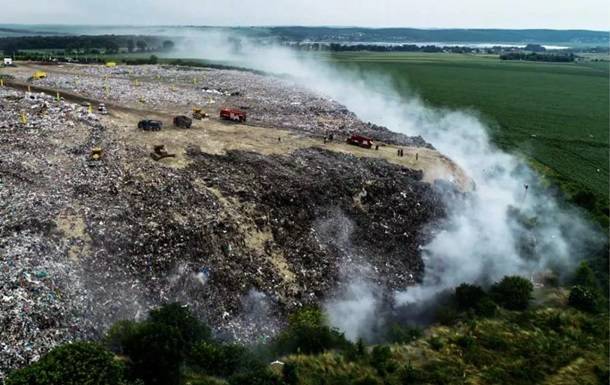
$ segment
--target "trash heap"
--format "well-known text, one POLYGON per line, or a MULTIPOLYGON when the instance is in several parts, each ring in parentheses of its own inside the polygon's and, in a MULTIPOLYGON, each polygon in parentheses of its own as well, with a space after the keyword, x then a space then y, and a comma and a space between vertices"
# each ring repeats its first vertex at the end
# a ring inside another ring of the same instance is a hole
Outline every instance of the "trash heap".
MULTIPOLYGON (((251 341, 276 335, 289 312, 306 304, 322 302, 335 292, 345 266, 367 265, 368 277, 389 291, 416 283, 424 270, 419 248, 430 239, 432 224, 443 219, 446 210, 435 188, 421 180, 423 174, 385 161, 311 148, 284 155, 268 155, 236 150, 220 155, 207 154, 192 146, 186 150, 187 166, 177 169, 150 158, 151 148, 125 139, 106 118, 88 113, 87 108, 40 94, 21 93, 0 88, 0 333, 0 379, 9 369, 27 364, 56 345, 73 339, 99 337, 114 321, 143 317, 151 307, 176 300, 187 304, 213 327, 218 335, 239 341, 251 341)), ((259 75, 225 70, 213 73, 227 78, 259 75)), ((151 65, 145 75, 153 78, 167 69, 151 65)), ((227 81, 219 92, 236 92, 227 81)), ((174 69, 176 80, 190 77, 174 69)), ((110 71, 101 66, 87 71, 110 71)), ((220 83, 210 83, 211 88, 220 90, 220 83)))
POLYGON ((36 82, 40 85, 66 90, 100 100, 138 108, 174 113, 178 107, 187 112, 194 107, 203 107, 214 117, 220 107, 229 107, 242 109, 248 113, 248 124, 300 131, 314 136, 360 134, 388 143, 413 146, 432 147, 420 137, 410 137, 390 131, 384 127, 362 122, 357 116, 342 105, 330 98, 318 95, 288 79, 260 74, 253 71, 209 68, 201 69, 184 67, 153 65, 112 68, 96 65, 69 66, 71 71, 53 73, 48 77, 36 82))

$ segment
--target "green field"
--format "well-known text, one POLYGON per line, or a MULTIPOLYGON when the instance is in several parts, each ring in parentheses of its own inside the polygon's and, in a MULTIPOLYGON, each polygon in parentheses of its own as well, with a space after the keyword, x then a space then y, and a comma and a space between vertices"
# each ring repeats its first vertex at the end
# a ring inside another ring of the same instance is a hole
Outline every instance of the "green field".
POLYGON ((600 201, 597 206, 607 207, 609 163, 609 62, 554 63, 501 61, 497 57, 453 54, 399 53, 379 53, 357 52, 353 53, 335 53, 329 59, 338 64, 369 72, 377 72, 391 77, 399 91, 406 95, 416 92, 429 104, 441 107, 469 109, 479 112, 490 127, 490 132, 496 144, 503 149, 525 155, 535 167, 562 184, 563 189, 571 194, 577 191, 588 190, 596 194, 600 201))

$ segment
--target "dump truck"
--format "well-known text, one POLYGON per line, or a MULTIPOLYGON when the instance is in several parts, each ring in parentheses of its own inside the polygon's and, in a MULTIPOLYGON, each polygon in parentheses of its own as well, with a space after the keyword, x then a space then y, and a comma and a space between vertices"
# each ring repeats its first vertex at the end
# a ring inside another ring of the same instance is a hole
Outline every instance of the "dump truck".
POLYGON ((220 110, 220 118, 222 119, 240 122, 245 122, 247 117, 245 112, 241 111, 242 110, 234 109, 224 108, 220 110))
POLYGON ((113 68, 117 66, 117 63, 112 61, 110 61, 105 63, 105 66, 109 68, 113 68))
POLYGON ((180 128, 191 128, 192 124, 192 119, 191 119, 186 116, 180 115, 182 116, 176 116, 173 121, 174 126, 180 128))
POLYGON ((210 116, 206 113, 202 112, 202 109, 200 108, 193 108, 192 117, 197 120, 201 120, 205 118, 207 118, 210 116))
POLYGON ((372 148, 373 144, 372 139, 359 135, 351 135, 347 140, 346 142, 351 145, 359 146, 360 147, 369 149, 372 148))
POLYGON ((141 120, 138 124, 138 128, 147 131, 159 131, 161 130, 163 125, 161 121, 155 120, 141 120))

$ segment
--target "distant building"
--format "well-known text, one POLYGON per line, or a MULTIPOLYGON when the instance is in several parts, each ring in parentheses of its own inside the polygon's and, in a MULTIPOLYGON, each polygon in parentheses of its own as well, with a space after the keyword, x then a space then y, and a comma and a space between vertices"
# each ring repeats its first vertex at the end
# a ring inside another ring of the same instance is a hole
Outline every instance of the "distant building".
POLYGON ((4 65, 9 66, 13 64, 13 62, 12 58, 4 58, 3 63, 4 65))

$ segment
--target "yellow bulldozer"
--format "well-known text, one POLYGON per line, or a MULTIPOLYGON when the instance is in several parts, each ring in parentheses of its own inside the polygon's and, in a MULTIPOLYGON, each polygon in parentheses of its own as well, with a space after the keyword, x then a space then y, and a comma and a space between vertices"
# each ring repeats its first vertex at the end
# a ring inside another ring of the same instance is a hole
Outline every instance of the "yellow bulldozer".
POLYGON ((201 120, 205 118, 209 118, 209 115, 206 113, 204 111, 203 113, 201 108, 193 108, 192 117, 197 120, 201 120))
POLYGON ((46 72, 42 71, 37 71, 32 75, 32 79, 37 80, 43 79, 48 77, 46 76, 48 76, 46 72))

